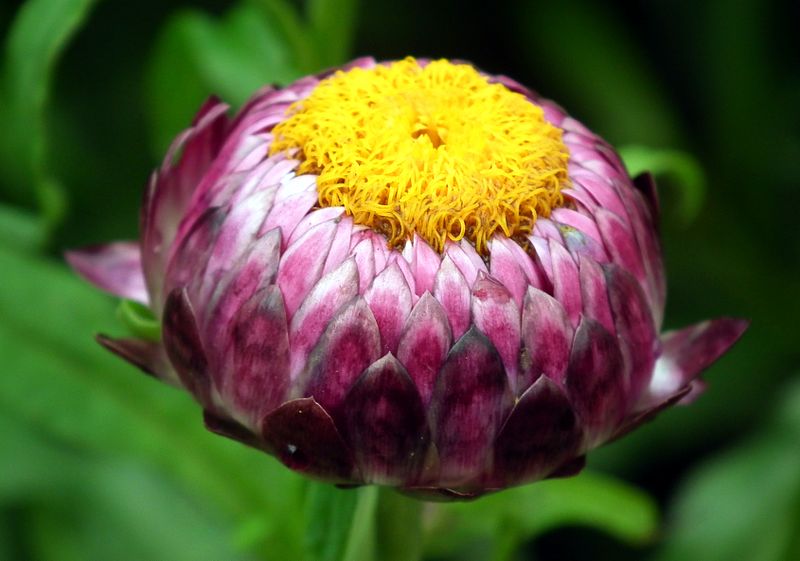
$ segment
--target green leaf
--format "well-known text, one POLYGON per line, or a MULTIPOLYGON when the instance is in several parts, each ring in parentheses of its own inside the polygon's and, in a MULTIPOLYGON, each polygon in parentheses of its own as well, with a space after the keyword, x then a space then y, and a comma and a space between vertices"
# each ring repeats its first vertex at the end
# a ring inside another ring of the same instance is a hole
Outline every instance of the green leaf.
POLYGON ((353 490, 344 490, 325 484, 314 483, 309 485, 305 511, 307 523, 306 538, 306 558, 310 561, 368 561, 374 558, 375 542, 375 515, 378 499, 378 488, 373 486, 363 487, 353 490))
POLYGON ((0 504, 20 503, 43 497, 62 496, 66 483, 80 477, 85 466, 76 453, 47 442, 41 433, 22 420, 11 415, 6 411, 0 411, 0 432, 3 436, 3 445, 0 449, 0 504))
POLYGON ((680 121, 664 93, 667 89, 661 84, 646 53, 636 41, 624 18, 615 13, 615 7, 578 0, 563 0, 559 2, 518 2, 513 24, 522 55, 533 75, 555 87, 557 91, 543 92, 572 108, 575 115, 591 123, 592 127, 614 143, 633 142, 655 145, 676 145, 681 138, 680 121))
POLYGON ((602 530, 619 539, 632 544, 644 544, 654 536, 658 522, 657 509, 652 499, 642 492, 608 476, 590 472, 585 472, 576 478, 548 480, 483 498, 473 503, 459 503, 439 505, 434 521, 427 531, 426 553, 437 555, 457 555, 464 559, 482 558, 481 554, 471 558, 469 550, 489 549, 493 560, 512 559, 521 543, 561 525, 584 525, 602 530))
POLYGON ((231 524, 212 509, 182 492, 160 474, 130 461, 97 461, 87 463, 79 479, 72 481, 64 500, 50 500, 33 520, 34 532, 42 537, 36 541, 40 558, 48 560, 69 559, 131 561, 155 561, 166 559, 173 561, 206 561, 254 559, 250 556, 235 550, 230 541, 231 524), (54 534, 62 539, 50 539, 54 534))
POLYGON ((193 116, 204 101, 213 91, 195 64, 189 38, 191 26, 205 25, 206 16, 192 12, 181 12, 170 19, 161 30, 154 46, 145 77, 145 94, 147 103, 151 143, 151 151, 156 160, 161 158, 177 133, 188 126, 193 116), (192 23, 195 19, 204 23, 192 23))
POLYGON ((351 53, 354 33, 355 29, 358 4, 357 0, 309 0, 307 7, 308 18, 322 65, 327 67, 339 65, 345 62, 351 53))
POLYGON ((292 4, 284 0, 248 0, 248 4, 259 10, 266 21, 274 22, 275 28, 279 31, 284 42, 289 45, 297 68, 302 76, 303 75, 319 71, 322 65, 317 47, 311 36, 307 23, 301 18, 299 13, 292 4))
POLYGON ((47 226, 53 226, 62 218, 65 204, 62 190, 55 178, 50 177, 46 166, 47 144, 47 133, 44 121, 44 112, 57 59, 81 25, 87 18, 96 0, 29 0, 19 8, 7 38, 0 96, 0 119, 3 123, 0 136, 0 186, 13 201, 20 203, 37 204, 43 211, 47 226))
POLYGON ((3 205, 0 205, 0 244, 10 249, 22 252, 34 252, 42 247, 45 237, 45 231, 43 222, 33 214, 20 208, 3 205))
POLYGON ((157 342, 161 340, 161 322, 155 317, 150 309, 140 303, 129 300, 122 300, 117 309, 117 314, 120 319, 133 336, 144 339, 157 342))
POLYGON ((171 17, 159 35, 148 72, 147 89, 156 154, 162 154, 174 136, 190 122, 192 116, 205 98, 212 92, 235 106, 241 105, 262 86, 273 83, 285 84, 299 77, 302 72, 279 20, 267 19, 258 8, 243 3, 218 20, 196 10, 182 11, 171 17))
POLYGON ((4 434, 4 444, 0 449, 0 504, 32 505, 33 514, 17 522, 30 534, 33 548, 42 560, 159 560, 244 559, 244 555, 230 544, 232 518, 223 516, 202 497, 189 495, 163 473, 144 466, 136 459, 124 460, 96 454, 88 455, 46 436, 29 424, 0 410, 0 434, 4 434))
MULTIPOLYGON (((0 351, 4 364, 4 375, 0 377, 0 408, 27 421, 44 432, 80 448, 103 454, 115 453, 148 460, 228 512, 237 515, 243 524, 268 512, 296 512, 302 491, 302 480, 265 455, 204 431, 199 408, 187 396, 145 377, 96 345, 90 336, 97 331, 114 332, 112 301, 71 276, 63 267, 18 255, 0 247, 0 268, 3 272, 3 289, 0 293, 0 351)), ((276 558, 296 558, 300 554, 302 526, 299 516, 272 517, 263 529, 262 543, 275 541, 276 558)))
MULTIPOLYGON (((663 186, 663 178, 670 187, 674 186, 677 194, 676 214, 683 225, 688 225, 696 219, 702 207, 706 192, 706 182, 705 175, 701 166, 695 157, 686 152, 678 150, 658 149, 637 145, 630 145, 620 148, 619 152, 631 176, 635 176, 641 173, 649 171, 657 178, 663 186)), ((663 196, 668 194, 663 189, 659 192, 663 196)))
POLYGON ((777 561, 797 559, 798 547, 797 535, 800 531, 800 442, 800 384, 795 383, 791 388, 777 418, 763 430, 733 449, 714 458, 691 474, 679 491, 670 513, 670 523, 664 545, 655 557, 655 561, 681 561, 687 559, 701 559, 705 561, 777 561))

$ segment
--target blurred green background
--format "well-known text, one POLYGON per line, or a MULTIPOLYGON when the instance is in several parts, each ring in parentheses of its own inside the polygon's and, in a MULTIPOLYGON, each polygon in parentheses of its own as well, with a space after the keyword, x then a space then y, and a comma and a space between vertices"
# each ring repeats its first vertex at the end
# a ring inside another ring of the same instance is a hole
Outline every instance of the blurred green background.
POLYGON ((473 5, 456 1, 261 0, 180 2, 176 1, 8 0, 0 5, 0 35, 4 37, 0 76, 0 439, 0 560, 209 560, 509 560, 792 561, 800 559, 800 251, 800 71, 797 2, 660 0, 616 3, 511 1, 473 5), (92 340, 93 332, 121 333, 113 301, 73 277, 60 258, 64 248, 136 236, 138 204, 145 181, 173 136, 187 124, 205 96, 213 91, 237 107, 262 83, 282 83, 360 55, 394 58, 410 55, 469 59, 488 72, 508 74, 552 98, 620 148, 631 170, 653 169, 660 183, 663 207, 662 228, 670 288, 666 324, 673 328, 720 314, 752 318, 752 327, 737 346, 706 374, 711 389, 693 406, 670 411, 632 435, 591 455, 588 472, 575 479, 540 483, 464 505, 426 505, 421 522, 425 540, 415 543, 416 513, 402 498, 374 490, 340 491, 301 480, 268 457, 204 432, 199 409, 184 395, 146 378, 102 351, 92 340))

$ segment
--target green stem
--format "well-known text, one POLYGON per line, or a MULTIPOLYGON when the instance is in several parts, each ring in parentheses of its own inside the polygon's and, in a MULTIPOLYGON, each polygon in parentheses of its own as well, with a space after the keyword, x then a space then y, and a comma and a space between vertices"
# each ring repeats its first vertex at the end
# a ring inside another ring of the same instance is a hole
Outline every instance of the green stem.
POLYGON ((342 559, 346 561, 364 561, 373 559, 377 560, 382 558, 375 555, 376 540, 375 535, 375 522, 376 504, 378 500, 378 488, 371 486, 359 488, 356 492, 358 496, 346 545, 342 559))
POLYGON ((422 557, 422 512, 423 502, 408 498, 388 488, 380 488, 377 514, 376 535, 377 539, 376 550, 376 559, 382 561, 419 561, 422 557))
POLYGON ((306 560, 311 561, 420 561, 422 553, 422 534, 421 513, 422 503, 406 498, 389 489, 375 486, 366 486, 353 490, 342 490, 323 483, 310 483, 306 504, 306 560))

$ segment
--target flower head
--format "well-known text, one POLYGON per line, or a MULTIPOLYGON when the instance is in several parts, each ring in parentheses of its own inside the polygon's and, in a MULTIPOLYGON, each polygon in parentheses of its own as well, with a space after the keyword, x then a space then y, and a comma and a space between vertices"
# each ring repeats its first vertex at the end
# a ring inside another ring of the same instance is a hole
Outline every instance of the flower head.
POLYGON ((100 338, 101 344, 160 378, 190 391, 204 409, 207 428, 272 453, 288 466, 313 477, 342 484, 379 483, 424 496, 458 498, 581 470, 586 452, 629 431, 664 408, 699 393, 697 375, 729 348, 747 327, 743 321, 722 318, 660 335, 666 288, 657 231, 658 205, 651 177, 630 178, 613 148, 558 107, 506 77, 483 75, 467 64, 409 59, 384 65, 362 58, 337 71, 303 79, 283 89, 265 88, 229 120, 226 106, 212 98, 201 109, 191 127, 178 137, 148 186, 141 216, 140 243, 119 243, 69 254, 74 269, 103 289, 148 305, 162 324, 162 341, 100 338))

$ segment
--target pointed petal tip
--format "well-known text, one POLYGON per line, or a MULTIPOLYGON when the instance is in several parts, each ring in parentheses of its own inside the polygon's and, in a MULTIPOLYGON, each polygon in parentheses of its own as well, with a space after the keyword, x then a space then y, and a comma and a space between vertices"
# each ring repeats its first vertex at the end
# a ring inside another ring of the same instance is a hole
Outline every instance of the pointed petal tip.
POLYGON ((235 421, 208 410, 203 410, 203 419, 206 429, 213 433, 241 443, 254 448, 261 448, 263 447, 258 437, 248 428, 235 421))
POLYGON ((362 479, 355 468, 351 452, 344 442, 333 420, 326 410, 312 397, 289 400, 265 416, 261 424, 262 436, 270 452, 289 468, 307 475, 336 483, 350 484, 362 479))
POLYGON ((232 365, 232 370, 227 371, 221 382, 225 394, 229 394, 237 411, 244 413, 254 422, 261 419, 266 413, 279 405, 286 399, 289 383, 289 342, 283 298, 277 286, 271 285, 256 293, 242 305, 231 321, 226 352, 230 357, 226 362, 232 365))
POLYGON ((114 242, 109 244, 90 246, 75 250, 69 250, 64 253, 65 260, 76 273, 90 283, 101 289, 114 295, 136 301, 147 305, 149 299, 142 268, 140 248, 138 242, 114 242))
POLYGON ((731 345, 737 342, 743 335, 750 326, 752 322, 750 319, 744 318, 726 317, 724 316, 713 321, 719 322, 725 324, 732 335, 731 345))
POLYGON ((647 408, 664 400, 681 389, 689 387, 688 395, 682 396, 681 404, 689 403, 701 395, 705 385, 699 383, 698 376, 715 362, 739 340, 749 326, 750 320, 736 318, 724 317, 705 321, 689 327, 667 333, 662 337, 663 353, 656 362, 654 371, 647 390, 640 401, 638 408, 647 408))
POLYGON ((425 410, 420 395, 406 370, 391 353, 387 353, 367 368, 349 391, 344 402, 341 428, 344 439, 352 448, 356 462, 367 483, 394 484, 415 480, 422 466, 423 452, 428 440, 425 410))
POLYGON ((157 378, 161 378, 156 348, 159 344, 137 339, 116 339, 101 333, 97 333, 95 337, 96 342, 109 351, 138 368, 147 375, 157 378))
POLYGON ((211 403, 211 381, 209 375, 209 369, 208 358, 200 335, 196 316, 185 287, 173 289, 168 296, 164 309, 162 340, 168 357, 172 365, 177 372, 184 387, 188 390, 203 404, 211 403))
POLYGON ((574 330, 563 306, 556 299, 542 291, 530 286, 526 293, 521 320, 521 331, 527 359, 523 369, 523 377, 517 390, 523 390, 535 382, 541 373, 558 383, 563 383, 567 368, 574 330))
POLYGON ((559 385, 543 374, 517 401, 512 411, 507 418, 495 442, 495 477, 502 486, 515 485, 540 479, 557 471, 566 463, 580 453, 582 438, 582 429, 568 398, 559 385))
POLYGON ((575 333, 565 381, 565 385, 572 404, 587 433, 589 445, 593 447, 606 440, 623 419, 625 415, 627 398, 626 385, 623 369, 623 356, 616 337, 603 328, 598 322, 583 316, 575 333))
POLYGON ((664 350, 664 356, 676 364, 683 373, 682 381, 686 383, 713 364, 739 340, 750 325, 750 321, 746 319, 727 317, 712 319, 686 328, 666 334, 663 338, 664 350))
POLYGON ((586 455, 582 455, 567 461, 546 477, 548 479, 573 477, 579 474, 586 466, 586 455))
POLYGON ((452 333, 445 309, 427 290, 415 304, 400 336, 397 348, 397 358, 406 369, 417 387, 425 404, 429 403, 438 373, 447 356, 452 343, 452 333))
POLYGON ((453 346, 438 375, 432 396, 429 413, 434 444, 439 452, 440 466, 439 485, 460 487, 473 481, 481 475, 489 463, 493 443, 503 422, 512 408, 514 400, 500 355, 489 339, 473 325, 453 346))
POLYGON ((338 421, 341 406, 347 392, 365 369, 380 358, 380 336, 377 322, 363 297, 357 296, 341 309, 329 323, 310 355, 304 371, 298 379, 298 386, 304 386, 304 395, 313 396, 322 407, 338 421))
POLYGON ((695 379, 690 382, 681 398, 677 400, 676 404, 682 406, 691 404, 695 401, 706 391, 708 385, 703 379, 695 379))

